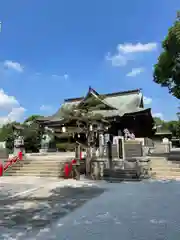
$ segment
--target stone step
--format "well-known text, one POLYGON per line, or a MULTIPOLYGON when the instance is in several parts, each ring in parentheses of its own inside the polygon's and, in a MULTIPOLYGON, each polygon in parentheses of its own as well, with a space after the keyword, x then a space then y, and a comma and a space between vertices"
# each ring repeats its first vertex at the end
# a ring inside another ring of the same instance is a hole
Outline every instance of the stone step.
POLYGON ((163 164, 157 164, 159 165, 155 164, 150 164, 150 166, 155 168, 156 167, 171 167, 173 165, 163 164))
POLYGON ((46 168, 48 169, 44 168, 46 169, 42 168, 44 169, 33 169, 35 168, 31 169, 32 168, 28 169, 24 169, 16 170, 7 171, 5 172, 10 173, 17 172, 15 173, 26 172, 44 172, 42 171, 51 172, 58 172, 62 171, 62 169, 58 169, 56 168, 52 169, 46 168))
POLYGON ((39 165, 43 165, 41 164, 46 165, 51 165, 60 164, 64 164, 64 161, 61 162, 57 161, 52 161, 54 162, 50 161, 39 161, 35 162, 24 162, 24 165, 30 165, 28 164, 39 165))
MULTIPOLYGON (((55 164, 57 163, 53 164, 52 163, 50 164, 33 164, 29 163, 31 164, 23 164, 20 166, 15 164, 15 165, 11 168, 16 169, 26 168, 24 167, 29 168, 31 167, 36 168, 51 168, 58 167, 62 165, 64 165, 64 163, 58 164, 60 163, 55 164)), ((10 167, 9 169, 11 169, 10 167)))
POLYGON ((28 176, 43 177, 60 177, 61 175, 57 173, 50 173, 52 172, 48 173, 38 173, 40 174, 36 173, 32 173, 30 172, 26 173, 20 172, 21 173, 16 174, 18 173, 10 173, 7 175, 5 176, 28 176))
POLYGON ((164 175, 160 175, 162 176, 155 176, 151 177, 152 179, 161 180, 180 180, 180 176, 176 176, 170 175, 171 176, 164 175))
POLYGON ((60 165, 66 163, 64 162, 57 162, 53 161, 55 162, 48 161, 42 162, 44 161, 40 162, 39 161, 37 162, 20 162, 22 163, 18 162, 12 166, 15 167, 16 165, 27 166, 31 165, 38 166, 43 165, 47 166, 54 165, 60 165))
POLYGON ((180 178, 180 172, 176 172, 172 171, 172 172, 167 171, 163 171, 153 172, 152 170, 151 174, 157 176, 179 176, 180 178))
POLYGON ((154 164, 152 163, 151 165, 151 163, 148 165, 156 167, 157 165, 157 167, 160 166, 171 166, 171 164, 164 163, 162 164, 163 163, 159 164, 154 164))
POLYGON ((150 168, 154 171, 173 171, 180 172, 180 168, 167 167, 161 166, 162 167, 158 167, 154 168, 152 167, 150 168))
POLYGON ((180 168, 180 164, 176 164, 172 163, 170 164, 168 164, 177 168, 180 168))
POLYGON ((167 159, 166 158, 156 157, 151 158, 153 157, 149 157, 150 160, 155 162, 160 161, 167 161, 167 159))
MULTIPOLYGON (((54 167, 53 165, 49 166, 34 166, 28 165, 30 166, 22 166, 21 168, 15 167, 12 169, 15 170, 30 169, 58 169, 62 166, 55 165, 54 167)), ((10 167, 9 170, 11 170, 10 167)))
POLYGON ((4 173, 4 175, 8 175, 13 174, 19 175, 23 173, 24 174, 33 173, 38 175, 40 173, 47 172, 45 173, 60 174, 58 173, 63 172, 62 169, 55 168, 53 169, 45 168, 41 169, 29 168, 25 169, 27 168, 23 168, 19 170, 14 171, 16 170, 14 170, 8 171, 4 173))
POLYGON ((15 171, 11 171, 14 172, 31 172, 29 171, 34 172, 40 172, 44 171, 53 172, 57 172, 61 169, 56 168, 52 169, 46 168, 39 169, 29 168, 31 169, 22 168, 21 170, 15 171))
POLYGON ((54 172, 52 173, 56 172, 56 173, 61 171, 58 169, 50 169, 52 170, 46 169, 23 169, 19 171, 11 171, 11 173, 17 173, 18 174, 23 172, 24 173, 32 172, 36 173, 45 172, 54 172))
POLYGON ((29 159, 25 159, 24 161, 39 162, 63 162, 70 161, 74 158, 66 158, 62 159, 62 158, 57 159, 59 158, 56 158, 52 159, 54 158, 45 159, 41 158, 43 159, 31 159, 33 160, 29 159))
POLYGON ((168 163, 166 164, 150 164, 151 167, 162 167, 160 166, 164 167, 167 167, 180 168, 180 166, 176 164, 168 163))
POLYGON ((164 165, 165 164, 166 165, 170 164, 166 161, 164 162, 159 161, 157 162, 152 162, 154 161, 150 162, 150 164, 155 165, 159 165, 163 164, 164 165))

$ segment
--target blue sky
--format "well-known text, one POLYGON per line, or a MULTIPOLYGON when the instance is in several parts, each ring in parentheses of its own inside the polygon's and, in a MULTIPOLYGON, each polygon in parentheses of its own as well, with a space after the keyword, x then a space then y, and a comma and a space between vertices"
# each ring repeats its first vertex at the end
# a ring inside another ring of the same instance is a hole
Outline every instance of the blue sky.
POLYGON ((165 0, 151 1, 139 0, 135 1, 131 0, 88 0, 35 0, 28 1, 20 0, 2 0, 0 7, 0 20, 2 24, 0 35, 0 105, 1 114, 0 121, 7 121, 7 119, 20 120, 32 114, 50 115, 56 111, 65 98, 76 97, 86 94, 89 85, 101 93, 142 88, 148 108, 152 107, 153 114, 161 116, 166 120, 175 119, 179 101, 170 95, 167 90, 154 83, 152 79, 153 67, 161 50, 161 42, 175 19, 176 12, 180 7, 179 0, 165 0))

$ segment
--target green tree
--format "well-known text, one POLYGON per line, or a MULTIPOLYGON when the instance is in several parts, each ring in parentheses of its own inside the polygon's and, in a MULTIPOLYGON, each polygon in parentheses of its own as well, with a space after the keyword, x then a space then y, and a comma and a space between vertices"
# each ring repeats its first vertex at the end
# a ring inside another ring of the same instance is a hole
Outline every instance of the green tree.
POLYGON ((157 126, 162 125, 164 122, 161 118, 157 117, 154 117, 154 120, 157 126))
POLYGON ((20 125, 20 123, 16 122, 11 122, 13 123, 8 123, 2 126, 0 130, 0 141, 4 142, 5 140, 6 144, 6 148, 9 149, 10 153, 12 151, 13 147, 14 138, 13 131, 13 127, 14 123, 16 125, 20 125))
POLYGON ((24 122, 25 123, 30 122, 34 122, 36 119, 44 117, 40 115, 31 115, 31 116, 27 118, 24 122))
MULTIPOLYGON (((94 101, 97 99, 90 98, 89 100, 88 98, 88 103, 87 105, 87 100, 81 104, 77 106, 76 105, 71 108, 67 109, 61 109, 65 124, 66 123, 70 123, 73 121, 76 123, 74 129, 70 128, 73 133, 81 133, 85 134, 87 140, 83 143, 86 145, 86 154, 87 152, 86 159, 86 174, 89 175, 91 174, 91 162, 92 158, 91 153, 91 149, 95 148, 96 146, 98 134, 98 127, 101 126, 104 128, 100 130, 106 132, 107 131, 107 127, 110 127, 110 123, 103 117, 103 115, 95 113, 94 110, 97 110, 97 107, 95 103, 94 105, 94 101), (94 127, 91 126, 93 125, 94 127)), ((69 131, 68 128, 67 131, 69 131)))
POLYGON ((40 146, 41 138, 43 131, 40 127, 35 121, 38 118, 42 116, 36 115, 32 115, 24 121, 25 122, 21 124, 17 122, 8 123, 8 124, 2 126, 2 127, 0 130, 0 141, 6 141, 6 146, 11 152, 13 149, 14 145, 14 141, 13 126, 16 125, 20 125, 24 128, 22 131, 22 135, 24 136, 24 140, 25 146, 26 151, 36 152, 39 150, 40 146))
POLYGON ((172 132, 172 136, 179 138, 180 138, 180 122, 179 120, 167 121, 163 121, 162 119, 155 117, 154 118, 155 122, 158 127, 159 125, 159 129, 162 131, 168 131, 172 132))
POLYGON ((164 87, 168 88, 170 93, 179 99, 180 99, 180 12, 177 12, 177 17, 172 27, 170 27, 168 33, 166 37, 162 43, 162 46, 163 50, 159 57, 157 62, 154 67, 154 81, 164 87))
POLYGON ((180 138, 180 121, 177 122, 176 131, 176 137, 179 138, 180 138))
POLYGON ((43 117, 40 115, 32 115, 26 119, 23 124, 22 124, 24 128, 23 132, 25 148, 27 152, 38 152, 39 148, 40 150, 41 137, 43 133, 42 127, 41 129, 39 125, 36 121, 36 119, 43 117))
POLYGON ((40 147, 41 138, 42 134, 41 129, 40 129, 38 124, 34 122, 30 125, 24 125, 24 129, 22 135, 23 133, 24 138, 24 142, 26 151, 29 152, 38 152, 38 151, 40 147))
POLYGON ((13 124, 9 123, 7 124, 2 126, 0 130, 0 140, 1 142, 6 141, 7 136, 13 132, 12 125, 13 124))
POLYGON ((175 121, 170 121, 166 123, 167 128, 171 133, 172 131, 172 135, 174 136, 177 136, 178 134, 178 129, 179 121, 177 121, 173 120, 175 121))

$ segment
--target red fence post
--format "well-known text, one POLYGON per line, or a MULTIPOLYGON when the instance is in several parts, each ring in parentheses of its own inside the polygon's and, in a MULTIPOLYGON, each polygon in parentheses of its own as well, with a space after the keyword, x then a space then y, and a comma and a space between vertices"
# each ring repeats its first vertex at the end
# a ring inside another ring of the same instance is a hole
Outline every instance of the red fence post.
POLYGON ((20 151, 18 154, 18 156, 19 160, 23 160, 23 153, 20 151))
POLYGON ((0 177, 3 176, 3 172, 4 168, 2 163, 0 163, 0 177))

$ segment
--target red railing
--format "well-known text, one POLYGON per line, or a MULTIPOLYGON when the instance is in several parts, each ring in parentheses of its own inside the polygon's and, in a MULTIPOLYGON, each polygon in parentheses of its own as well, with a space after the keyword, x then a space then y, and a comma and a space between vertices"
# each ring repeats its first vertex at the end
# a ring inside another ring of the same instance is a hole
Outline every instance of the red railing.
MULTIPOLYGON (((64 178, 67 178, 65 179, 70 178, 72 177, 73 165, 76 165, 77 164, 77 160, 76 159, 72 159, 71 162, 69 162, 65 163, 64 168, 64 178)), ((83 160, 83 156, 81 151, 80 153, 79 160, 82 161, 83 160)))
POLYGON ((11 167, 19 161, 22 161, 23 159, 23 153, 21 152, 19 152, 18 155, 12 158, 9 158, 7 162, 3 165, 4 164, 0 163, 0 177, 4 175, 2 174, 9 169, 7 168, 10 168, 11 167))

